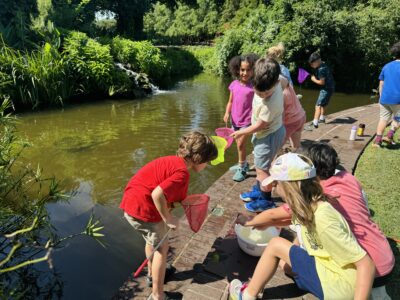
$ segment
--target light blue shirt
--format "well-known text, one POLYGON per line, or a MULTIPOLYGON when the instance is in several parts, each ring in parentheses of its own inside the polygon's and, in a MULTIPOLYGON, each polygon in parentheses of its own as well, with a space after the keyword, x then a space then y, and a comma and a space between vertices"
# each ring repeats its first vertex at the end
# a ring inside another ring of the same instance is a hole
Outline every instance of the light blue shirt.
POLYGON ((280 63, 281 73, 289 82, 291 86, 292 85, 293 87, 293 81, 292 81, 289 69, 285 66, 281 64, 280 63))

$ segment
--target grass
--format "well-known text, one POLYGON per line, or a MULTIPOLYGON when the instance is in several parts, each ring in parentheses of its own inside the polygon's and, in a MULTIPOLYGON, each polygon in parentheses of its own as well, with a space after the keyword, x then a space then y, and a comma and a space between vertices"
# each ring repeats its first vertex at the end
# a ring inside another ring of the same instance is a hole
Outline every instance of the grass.
MULTIPOLYGON (((358 163, 355 174, 360 181, 368 196, 369 207, 374 220, 389 239, 396 261, 392 278, 390 282, 386 287, 390 296, 394 299, 400 294, 400 244, 396 243, 393 239, 400 240, 400 224, 399 220, 400 204, 400 187, 399 183, 400 167, 400 144, 392 146, 386 146, 383 148, 374 148, 370 142, 361 157, 358 163)), ((395 141, 400 139, 399 129, 395 136, 395 141)))

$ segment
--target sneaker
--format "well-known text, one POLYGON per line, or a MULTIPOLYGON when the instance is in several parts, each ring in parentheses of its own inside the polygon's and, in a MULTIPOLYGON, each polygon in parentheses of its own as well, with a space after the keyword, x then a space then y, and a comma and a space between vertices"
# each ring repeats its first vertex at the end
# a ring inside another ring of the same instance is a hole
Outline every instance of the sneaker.
MULTIPOLYGON (((323 119, 324 120, 320 119, 319 118, 318 123, 322 123, 324 124, 327 122, 325 121, 327 120, 323 119)), ((318 127, 317 126, 317 128, 318 128, 318 127)))
POLYGON ((237 182, 241 182, 241 181, 245 180, 247 173, 244 168, 239 167, 235 173, 232 179, 237 182))
MULTIPOLYGON (((239 164, 235 164, 235 165, 230 167, 229 170, 232 171, 236 172, 240 167, 239 168, 239 164)), ((248 172, 250 168, 249 164, 247 163, 249 162, 246 162, 243 168, 244 168, 246 172, 248 172)))
POLYGON ((390 145, 396 145, 396 142, 394 142, 393 138, 390 138, 386 136, 382 138, 382 141, 390 145))
POLYGON ((308 131, 312 131, 314 129, 318 128, 318 125, 316 125, 312 123, 304 126, 304 130, 308 131))
POLYGON ((261 212, 271 208, 274 208, 275 206, 274 202, 264 199, 260 198, 259 199, 249 202, 245 203, 244 206, 248 211, 253 212, 261 212))
POLYGON ((372 147, 377 148, 382 148, 383 146, 381 142, 379 143, 373 142, 372 145, 372 147))
POLYGON ((246 202, 252 201, 257 199, 261 197, 261 192, 259 187, 257 186, 259 185, 254 185, 251 191, 240 194, 240 199, 246 202))
POLYGON ((240 280, 236 279, 235 279, 229 283, 229 299, 234 300, 241 300, 243 296, 243 290, 247 288, 247 284, 246 283, 242 283, 240 280))

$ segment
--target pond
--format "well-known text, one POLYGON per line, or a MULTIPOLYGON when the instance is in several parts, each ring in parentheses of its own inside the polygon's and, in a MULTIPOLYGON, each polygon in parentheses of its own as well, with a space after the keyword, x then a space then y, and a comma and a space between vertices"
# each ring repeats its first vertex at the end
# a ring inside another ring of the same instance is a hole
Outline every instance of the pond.
MULTIPOLYGON (((32 146, 24 152, 24 158, 34 166, 41 165, 46 175, 54 175, 57 179, 62 180, 67 189, 76 191, 69 202, 53 203, 47 206, 53 223, 61 236, 79 232, 84 228, 92 212, 99 218, 104 226, 106 249, 88 237, 80 237, 70 241, 61 249, 56 250, 53 255, 53 263, 64 282, 63 299, 110 299, 133 271, 140 265, 144 258, 143 241, 123 218, 119 205, 125 185, 133 174, 142 166, 157 157, 174 154, 177 148, 179 137, 185 132, 196 129, 212 134, 215 128, 224 126, 223 117, 228 96, 227 88, 229 80, 206 74, 201 74, 191 79, 177 83, 172 90, 161 92, 143 99, 127 100, 113 100, 69 106, 64 109, 25 114, 20 115, 19 132, 32 146)), ((200 174, 191 174, 189 193, 203 192, 236 162, 236 150, 234 146, 227 150, 225 163, 212 167, 208 167, 200 174)), ((328 108, 330 113, 375 102, 369 95, 335 93, 328 108)), ((318 91, 296 88, 297 93, 303 94, 302 104, 307 112, 307 119, 311 120, 318 91)))

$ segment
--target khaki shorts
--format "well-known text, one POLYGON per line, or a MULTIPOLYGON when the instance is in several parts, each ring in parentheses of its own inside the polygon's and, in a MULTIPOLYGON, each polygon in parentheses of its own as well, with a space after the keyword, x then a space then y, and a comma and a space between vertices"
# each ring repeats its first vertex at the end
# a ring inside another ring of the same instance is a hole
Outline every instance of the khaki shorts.
POLYGON ((141 233, 143 237, 147 244, 154 246, 154 247, 158 245, 161 240, 166 234, 168 232, 168 228, 165 222, 162 221, 157 223, 147 222, 142 221, 135 218, 131 216, 125 212, 124 216, 127 220, 133 227, 133 228, 141 233))
POLYGON ((393 105, 386 105, 379 104, 380 110, 380 119, 383 120, 388 121, 396 115, 400 110, 400 106, 399 104, 393 105))

